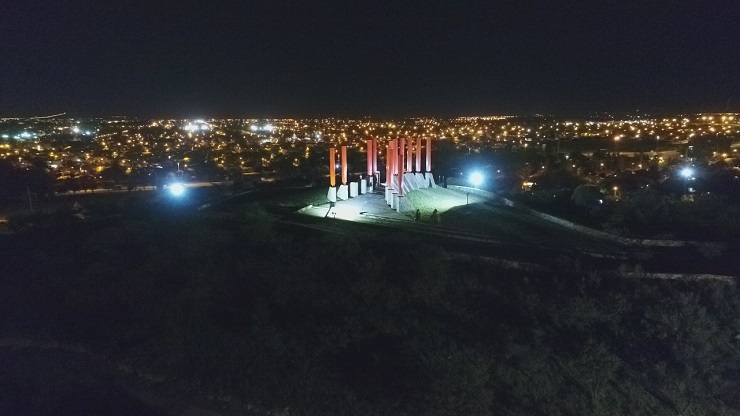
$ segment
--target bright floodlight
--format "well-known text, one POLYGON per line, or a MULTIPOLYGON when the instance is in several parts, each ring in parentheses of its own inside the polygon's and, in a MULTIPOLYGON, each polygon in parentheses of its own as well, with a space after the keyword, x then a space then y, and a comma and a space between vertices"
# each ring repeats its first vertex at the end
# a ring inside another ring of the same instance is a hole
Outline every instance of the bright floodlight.
POLYGON ((184 192, 185 191, 185 187, 180 183, 174 183, 169 186, 169 192, 174 196, 181 196, 184 192))
POLYGON ((470 175, 470 182, 473 186, 477 186, 476 187, 481 185, 483 181, 483 175, 479 172, 475 172, 470 175))
POLYGON ((688 167, 684 167, 680 172, 681 176, 682 176, 685 178, 689 178, 693 176, 693 169, 692 169, 688 167))

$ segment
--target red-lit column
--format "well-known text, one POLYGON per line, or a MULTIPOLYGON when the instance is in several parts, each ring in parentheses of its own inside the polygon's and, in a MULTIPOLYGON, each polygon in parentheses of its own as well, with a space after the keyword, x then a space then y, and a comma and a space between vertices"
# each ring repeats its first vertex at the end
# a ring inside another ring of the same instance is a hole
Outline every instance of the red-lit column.
POLYGON ((391 189, 397 188, 393 184, 393 177, 398 174, 398 140, 393 140, 393 144, 391 150, 391 189))
POLYGON ((394 168, 394 163, 393 152, 394 150, 393 141, 389 141, 387 147, 386 170, 386 184, 387 188, 391 189, 393 188, 392 184, 392 180, 394 168))
POLYGON ((372 139, 373 143, 373 152, 372 173, 374 174, 378 172, 378 141, 377 137, 372 139))
POLYGON ((413 170, 413 165, 412 167, 413 159, 413 143, 412 138, 408 137, 409 138, 405 138, 407 149, 406 158, 407 156, 406 167, 406 171, 408 172, 412 172, 413 170))
POLYGON ((342 183, 343 185, 347 185, 347 146, 342 146, 341 151, 342 149, 342 156, 341 154, 342 159, 341 164, 342 162, 342 183))
POLYGON ((330 186, 335 188, 336 184, 336 161, 335 148, 331 148, 329 149, 330 165, 330 186))
POLYGON ((405 139, 399 139, 401 144, 399 149, 398 164, 398 192, 399 196, 403 196, 403 183, 404 161, 404 145, 405 139))
POLYGON ((426 172, 431 172, 432 165, 431 158, 432 152, 431 137, 427 137, 426 144, 427 148, 426 149, 426 172))
POLYGON ((421 163, 421 156, 422 148, 421 137, 417 137, 416 144, 416 154, 415 152, 416 160, 415 162, 416 164, 414 172, 422 172, 421 163))
POLYGON ((373 163, 373 156, 374 152, 373 145, 373 141, 370 137, 366 141, 366 147, 367 169, 367 173, 368 177, 373 175, 372 169, 373 163))
POLYGON ((397 142, 395 139, 390 141, 391 151, 391 161, 389 162, 391 166, 391 180, 393 180, 393 176, 396 174, 397 168, 397 142))
POLYGON ((397 144, 398 144, 397 140, 393 140, 392 142, 391 163, 391 184, 393 184, 393 178, 397 173, 397 144))

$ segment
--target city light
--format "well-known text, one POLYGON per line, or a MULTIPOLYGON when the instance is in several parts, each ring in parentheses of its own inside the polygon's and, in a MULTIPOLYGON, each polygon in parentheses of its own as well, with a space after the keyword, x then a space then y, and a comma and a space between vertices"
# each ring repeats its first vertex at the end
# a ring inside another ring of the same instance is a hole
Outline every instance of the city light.
MULTIPOLYGON (((19 169, 29 169, 34 159, 45 162, 55 177, 71 178, 84 174, 96 177, 99 187, 107 186, 98 168, 116 163, 125 167, 127 175, 146 173, 157 167, 171 166, 189 177, 200 179, 199 172, 188 167, 199 162, 187 160, 191 154, 204 155, 204 161, 215 164, 219 168, 257 176, 260 172, 281 175, 286 163, 294 168, 291 174, 310 172, 318 164, 327 165, 317 154, 317 142, 327 144, 346 143, 352 151, 362 153, 365 136, 375 136, 379 141, 377 151, 382 159, 388 141, 400 134, 429 136, 461 152, 482 154, 482 150, 526 152, 529 158, 553 145, 553 137, 590 140, 596 138, 608 140, 607 151, 596 158, 590 154, 597 149, 585 149, 584 156, 577 159, 568 151, 561 152, 571 173, 583 180, 604 186, 611 197, 613 185, 608 180, 634 174, 640 188, 646 188, 645 178, 635 174, 641 169, 668 171, 685 186, 695 181, 703 163, 712 164, 722 158, 733 175, 740 158, 736 136, 740 133, 740 117, 729 112, 714 115, 714 123, 723 122, 720 128, 703 114, 671 118, 642 117, 622 119, 611 117, 583 122, 507 117, 462 117, 451 119, 422 118, 413 120, 277 119, 226 120, 210 119, 134 120, 123 119, 101 120, 70 119, 19 121, 6 120, 0 127, 0 158, 9 160, 19 169), (650 153, 636 152, 629 147, 645 136, 652 138, 650 153), (702 140, 715 141, 705 161, 698 150, 702 140), (74 146, 58 137, 73 136, 74 146), (684 160, 676 168, 670 160, 684 160), (475 136, 470 143, 462 138, 475 136), (685 142, 693 138, 690 148, 685 142), (156 126, 156 132, 146 130, 156 126)), ((502 169, 477 165, 458 166, 456 176, 472 189, 513 174, 502 169), (491 174, 497 179, 484 177, 491 174)), ((548 172, 548 166, 537 159, 527 160, 520 183, 523 191, 531 191, 537 176, 548 172)), ((626 194, 626 187, 620 185, 617 195, 626 194)), ((169 183, 166 192, 171 197, 169 183)))
POLYGON ((186 131, 201 131, 210 130, 210 126, 202 120, 197 120, 193 123, 189 123, 184 126, 183 125, 183 130, 186 131))
POLYGON ((256 125, 252 125, 250 126, 250 130, 254 132, 261 131, 272 132, 275 130, 275 126, 271 124, 267 124, 263 126, 256 125))

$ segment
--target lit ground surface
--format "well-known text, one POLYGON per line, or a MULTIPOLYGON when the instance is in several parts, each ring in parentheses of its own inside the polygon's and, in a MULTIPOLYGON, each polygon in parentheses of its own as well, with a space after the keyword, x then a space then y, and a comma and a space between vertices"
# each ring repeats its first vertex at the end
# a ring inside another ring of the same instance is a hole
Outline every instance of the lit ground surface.
POLYGON ((408 194, 409 199, 415 208, 419 209, 422 216, 427 219, 434 209, 437 209, 439 213, 444 213, 456 207, 465 205, 468 203, 473 204, 488 201, 484 198, 480 197, 449 189, 439 187, 431 189, 419 189, 408 194))
POLYGON ((331 208, 328 202, 321 205, 315 205, 309 208, 305 209, 302 213, 308 216, 334 218, 355 221, 361 221, 366 217, 373 217, 377 216, 397 220, 406 220, 411 221, 410 215, 401 214, 392 209, 386 204, 382 193, 373 193, 371 194, 366 194, 344 201, 338 201, 335 207, 331 208))
MULTIPOLYGON (((345 201, 338 201, 333 209, 327 203, 306 209, 303 213, 307 215, 321 217, 329 217, 348 220, 360 220, 367 218, 384 217, 389 219, 413 221, 413 212, 399 213, 385 204, 384 195, 381 191, 375 193, 362 195, 345 201)), ((422 189, 411 192, 407 196, 415 207, 420 210, 423 220, 428 220, 433 210, 437 209, 439 213, 443 213, 453 208, 466 204, 467 194, 449 189, 439 188, 433 189, 422 189)), ((485 199, 471 195, 469 200, 471 204, 484 202, 485 199)))
POLYGON ((374 232, 367 225, 375 225, 391 231, 401 230, 422 235, 427 241, 442 245, 454 252, 532 262, 552 263, 562 256, 589 258, 589 264, 596 267, 615 268, 621 265, 640 265, 647 271, 666 273, 712 273, 728 275, 735 275, 726 259, 721 262, 708 262, 694 247, 631 247, 603 238, 595 237, 537 217, 521 209, 470 195, 470 204, 466 205, 466 193, 449 189, 438 188, 416 191, 408 195, 412 201, 422 212, 422 222, 413 222, 412 213, 400 214, 386 205, 382 193, 367 194, 345 201, 338 201, 335 208, 331 210, 328 203, 302 210, 299 216, 282 221, 292 226, 310 224, 309 228, 352 235, 374 232), (441 214, 441 225, 430 225, 429 213, 436 208, 441 214), (324 220, 335 218, 342 221, 324 220))
POLYGON ((327 204, 303 209, 302 214, 314 217, 333 218, 357 222, 383 224, 393 224, 397 227, 413 227, 419 231, 434 230, 436 234, 444 233, 452 237, 472 238, 479 237, 505 245, 521 247, 535 247, 612 256, 622 256, 625 248, 620 244, 587 235, 536 217, 520 209, 502 205, 470 194, 468 205, 466 193, 442 188, 416 190, 408 194, 411 201, 422 213, 422 224, 413 223, 412 212, 401 214, 387 206, 381 193, 367 194, 344 201, 338 201, 334 209, 327 204), (440 212, 442 225, 432 227, 428 222, 432 209, 436 209, 440 212))

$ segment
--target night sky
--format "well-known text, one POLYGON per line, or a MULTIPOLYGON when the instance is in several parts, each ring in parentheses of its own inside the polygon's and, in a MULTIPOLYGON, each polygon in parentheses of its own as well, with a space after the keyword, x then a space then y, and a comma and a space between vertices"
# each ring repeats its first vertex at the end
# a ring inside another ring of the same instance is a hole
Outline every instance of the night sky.
POLYGON ((74 116, 219 117, 384 116, 532 114, 573 114, 608 111, 682 112, 740 110, 740 1, 457 1, 216 1, 201 2, 25 0, 4 0, 0 6, 0 117, 42 115, 65 111, 74 116))

